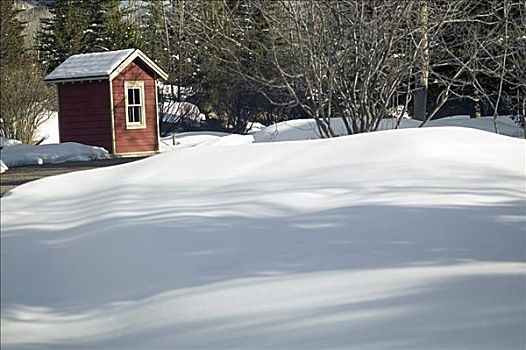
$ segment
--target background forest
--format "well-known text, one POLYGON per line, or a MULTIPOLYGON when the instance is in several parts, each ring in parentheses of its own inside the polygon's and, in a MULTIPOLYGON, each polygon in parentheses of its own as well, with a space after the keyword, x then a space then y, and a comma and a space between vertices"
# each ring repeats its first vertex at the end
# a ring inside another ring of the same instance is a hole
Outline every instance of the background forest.
POLYGON ((55 106, 55 91, 42 82, 42 78, 72 54, 132 48, 139 48, 170 74, 159 100, 161 113, 173 103, 186 101, 195 104, 206 117, 207 127, 243 133, 249 122, 271 123, 294 118, 314 118, 323 137, 335 136, 330 121, 340 117, 349 134, 375 131, 383 118, 398 118, 407 113, 424 124, 431 119, 452 114, 489 115, 510 114, 523 126, 526 109, 526 4, 523 0, 437 0, 403 1, 320 0, 316 1, 282 0, 167 0, 162 1, 118 0, 49 0, 29 1, 1 0, 1 135, 30 142, 37 126, 55 106))

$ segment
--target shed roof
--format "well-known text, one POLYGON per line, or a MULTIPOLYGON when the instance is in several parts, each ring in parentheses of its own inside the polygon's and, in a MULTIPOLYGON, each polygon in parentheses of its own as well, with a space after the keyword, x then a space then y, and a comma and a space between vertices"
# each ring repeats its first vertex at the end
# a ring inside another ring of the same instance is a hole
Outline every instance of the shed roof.
POLYGON ((124 68, 136 58, 138 57, 163 79, 167 79, 167 74, 156 64, 138 49, 125 49, 115 51, 80 54, 74 55, 68 58, 43 79, 47 82, 77 81, 99 79, 112 79, 124 68))

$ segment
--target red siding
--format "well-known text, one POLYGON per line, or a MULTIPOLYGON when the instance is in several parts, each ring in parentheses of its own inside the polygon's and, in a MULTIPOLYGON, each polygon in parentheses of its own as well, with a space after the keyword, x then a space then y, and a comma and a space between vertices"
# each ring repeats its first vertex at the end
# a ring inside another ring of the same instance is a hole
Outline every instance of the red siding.
POLYGON ((155 91, 155 81, 152 72, 144 66, 140 60, 135 60, 122 72, 112 81, 112 85, 114 102, 114 121, 116 144, 116 153, 141 152, 149 152, 158 150, 157 110, 155 91), (142 129, 126 129, 126 123, 125 100, 124 85, 125 81, 144 81, 145 110, 146 118, 146 128, 142 129))
POLYGON ((112 140, 109 85, 108 81, 94 81, 90 82, 79 82, 58 84, 59 102, 59 120, 60 142, 76 142, 103 147, 110 152, 112 152, 112 140))

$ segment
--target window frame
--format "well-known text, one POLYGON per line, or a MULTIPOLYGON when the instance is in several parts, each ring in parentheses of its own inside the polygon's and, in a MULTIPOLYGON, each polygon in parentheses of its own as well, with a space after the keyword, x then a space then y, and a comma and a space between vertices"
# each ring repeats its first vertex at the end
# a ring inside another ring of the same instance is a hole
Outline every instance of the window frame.
POLYGON ((126 125, 126 129, 142 129, 146 128, 145 98, 144 87, 144 81, 125 81, 124 85, 125 95, 125 111, 126 125), (140 92, 139 95, 140 100, 140 104, 135 104, 129 105, 128 94, 129 89, 136 89, 138 88, 140 92), (136 107, 138 106, 142 107, 140 109, 141 113, 140 115, 139 122, 130 122, 129 117, 129 107, 136 107))

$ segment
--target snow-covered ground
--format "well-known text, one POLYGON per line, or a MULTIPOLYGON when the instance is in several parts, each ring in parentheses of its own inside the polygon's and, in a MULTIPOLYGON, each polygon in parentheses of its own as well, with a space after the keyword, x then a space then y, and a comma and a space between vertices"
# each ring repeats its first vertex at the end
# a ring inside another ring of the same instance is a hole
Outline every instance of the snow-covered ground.
POLYGON ((20 186, 2 199, 1 264, 1 349, 22 348, 84 349, 145 348, 245 348, 468 349, 523 349, 525 345, 526 310, 525 215, 525 141, 471 129, 443 127, 387 131, 325 140, 232 145, 210 144, 184 148, 132 163, 42 179, 20 186))
POLYGON ((206 145, 238 145, 254 143, 254 137, 251 135, 232 134, 223 132, 207 131, 198 131, 194 132, 184 132, 162 138, 161 143, 160 151, 165 152, 174 149, 185 148, 206 145))
POLYGON ((0 158, 0 174, 3 173, 8 170, 8 168, 2 160, 0 158))
MULTIPOLYGON (((254 138, 244 138, 239 136, 229 137, 228 142, 245 144, 249 142, 268 142, 315 139, 320 138, 318 129, 313 119, 299 119, 279 123, 266 127, 260 123, 249 123, 249 129, 248 134, 254 138)), ((197 132, 187 132, 176 134, 175 146, 171 135, 161 139, 160 150, 163 152, 175 148, 193 147, 198 145, 219 142, 219 138, 232 135, 228 133, 209 131, 201 131, 197 132)), ((454 116, 431 121, 427 126, 457 126, 473 128, 490 132, 494 132, 493 117, 486 117, 475 119, 468 116, 454 116)), ((50 144, 59 143, 58 117, 55 111, 47 121, 38 128, 36 140, 44 139, 43 144, 50 144)), ((512 120, 506 116, 501 116, 498 120, 499 133, 509 136, 524 137, 524 131, 512 120)), ((333 119, 332 126, 337 135, 346 135, 345 127, 340 119, 333 119)), ((194 114, 196 118, 201 116, 197 106, 185 102, 180 104, 172 104, 172 110, 181 109, 181 105, 190 109, 195 108, 194 114)), ((415 120, 403 118, 400 128, 416 128, 421 123, 415 120)), ((381 130, 393 129, 396 124, 396 119, 385 119, 381 125, 381 130)), ((170 116, 177 115, 174 111, 170 116)))
POLYGON ((35 141, 39 141, 43 139, 43 140, 40 144, 44 145, 45 144, 54 144, 60 142, 59 134, 58 113, 56 112, 52 112, 47 120, 38 127, 36 133, 35 137, 35 141))
MULTIPOLYGON (((161 152, 179 148, 195 147, 199 145, 226 144, 245 144, 250 143, 291 141, 321 139, 315 120, 311 119, 298 119, 278 123, 267 127, 259 123, 254 123, 254 127, 245 135, 241 135, 210 131, 187 132, 175 134, 175 145, 173 135, 161 139, 161 152)), ((493 117, 486 117, 475 119, 468 116, 455 116, 432 121, 426 127, 449 126, 458 126, 486 131, 494 133, 493 117)), ((508 117, 503 116, 498 119, 499 133, 503 135, 524 138, 524 132, 515 122, 508 117)), ((336 135, 343 136, 347 133, 344 125, 341 119, 333 119, 331 126, 336 135)), ((419 121, 404 118, 401 123, 400 128, 416 128, 420 125, 419 121)), ((394 128, 396 124, 396 119, 384 119, 380 126, 380 130, 389 130, 394 128)))
POLYGON ((4 171, 8 168, 29 165, 53 164, 78 161, 86 161, 98 159, 106 159, 110 158, 109 153, 101 147, 91 146, 71 142, 58 144, 49 144, 34 146, 21 143, 17 140, 6 139, 0 136, 0 143, 3 147, 0 151, 0 159, 6 168, 4 171))
MULTIPOLYGON (((300 119, 283 122, 269 126, 252 134, 256 142, 269 142, 295 140, 316 139, 320 139, 318 128, 314 119, 300 119)), ((471 128, 482 130, 495 133, 493 117, 473 118, 466 116, 454 116, 430 121, 426 127, 447 126, 455 126, 471 128)), ((524 137, 524 132, 511 118, 504 116, 498 117, 498 128, 500 134, 515 137, 524 137)), ((347 133, 344 124, 340 118, 334 118, 331 122, 331 126, 336 135, 346 135, 347 133)), ((399 128, 416 128, 422 123, 416 120, 403 118, 399 128)), ((396 125, 396 119, 383 119, 379 130, 386 130, 393 129, 396 125)))
MULTIPOLYGON (((433 120, 428 123, 428 127, 443 126, 455 126, 472 128, 495 133, 493 117, 470 118, 469 116, 454 116, 450 117, 433 120)), ((520 138, 524 138, 524 131, 517 123, 507 116, 498 116, 497 123, 499 134, 520 138)), ((416 121, 412 120, 413 124, 416 121)))
POLYGON ((218 141, 221 137, 232 135, 224 132, 206 131, 200 131, 198 132, 185 132, 176 134, 161 138, 160 150, 163 151, 169 150, 173 148, 182 148, 193 147, 202 144, 218 141))

